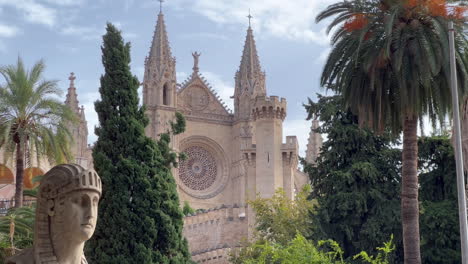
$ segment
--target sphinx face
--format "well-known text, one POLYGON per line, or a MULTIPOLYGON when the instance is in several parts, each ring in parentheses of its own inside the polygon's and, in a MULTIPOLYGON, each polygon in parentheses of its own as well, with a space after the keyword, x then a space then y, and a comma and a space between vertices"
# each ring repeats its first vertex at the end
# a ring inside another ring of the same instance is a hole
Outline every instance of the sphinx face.
POLYGON ((99 197, 99 193, 98 192, 86 190, 71 192, 70 195, 64 202, 62 214, 63 232, 68 238, 78 242, 84 242, 91 238, 94 232, 96 226, 99 197))

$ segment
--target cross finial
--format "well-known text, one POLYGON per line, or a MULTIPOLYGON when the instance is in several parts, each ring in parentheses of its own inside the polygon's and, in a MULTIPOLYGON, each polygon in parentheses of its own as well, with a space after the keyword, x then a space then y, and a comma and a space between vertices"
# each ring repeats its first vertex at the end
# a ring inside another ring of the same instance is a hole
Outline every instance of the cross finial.
POLYGON ((249 20, 249 27, 251 27, 251 20, 253 17, 250 12, 250 8, 249 10, 249 15, 247 17, 249 20))
POLYGON ((160 2, 160 13, 162 13, 162 5, 165 0, 156 0, 160 2))
POLYGON ((76 78, 73 72, 72 73, 71 71, 70 76, 68 79, 70 80, 70 86, 73 87, 74 85, 74 81, 76 78))

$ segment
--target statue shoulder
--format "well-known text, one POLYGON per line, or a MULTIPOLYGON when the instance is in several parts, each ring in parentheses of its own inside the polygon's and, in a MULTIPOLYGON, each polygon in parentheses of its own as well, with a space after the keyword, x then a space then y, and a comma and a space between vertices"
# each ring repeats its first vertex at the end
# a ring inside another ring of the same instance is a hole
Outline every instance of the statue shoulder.
POLYGON ((6 264, 33 264, 35 263, 34 258, 34 252, 32 248, 28 248, 23 250, 17 254, 13 256, 7 260, 6 264))

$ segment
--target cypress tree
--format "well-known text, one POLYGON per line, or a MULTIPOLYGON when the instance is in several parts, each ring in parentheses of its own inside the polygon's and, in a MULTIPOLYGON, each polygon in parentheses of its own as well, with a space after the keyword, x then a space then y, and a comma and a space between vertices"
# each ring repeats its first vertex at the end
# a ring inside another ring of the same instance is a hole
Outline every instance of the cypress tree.
MULTIPOLYGON (((90 262, 102 264, 165 263, 177 264, 182 263, 191 263, 186 240, 182 238, 183 216, 180 208, 175 182, 171 174, 171 166, 177 166, 176 160, 177 156, 169 147, 170 134, 163 134, 157 142, 145 136, 144 129, 148 122, 144 108, 138 105, 138 94, 139 80, 130 72, 130 43, 124 44, 120 31, 111 24, 107 24, 107 33, 103 36, 102 61, 106 73, 101 76, 100 99, 94 104, 101 124, 95 130, 98 139, 93 151, 94 165, 103 182, 103 191, 99 207, 98 219, 95 234, 87 244, 87 256, 90 262)), ((182 132, 185 126, 183 118, 179 113, 177 117, 178 122, 172 126, 174 134, 182 132)))

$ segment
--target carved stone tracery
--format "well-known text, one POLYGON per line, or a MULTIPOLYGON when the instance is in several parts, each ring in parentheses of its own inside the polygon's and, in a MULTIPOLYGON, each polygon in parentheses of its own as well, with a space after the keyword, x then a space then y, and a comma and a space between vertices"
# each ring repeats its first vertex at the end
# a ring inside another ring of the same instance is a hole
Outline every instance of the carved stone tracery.
POLYGON ((213 157, 210 152, 203 148, 199 146, 192 146, 183 151, 187 154, 188 158, 180 162, 179 173, 179 177, 183 184, 191 189, 200 191, 205 190, 212 186, 216 180, 217 172, 217 165, 216 161, 213 157))

